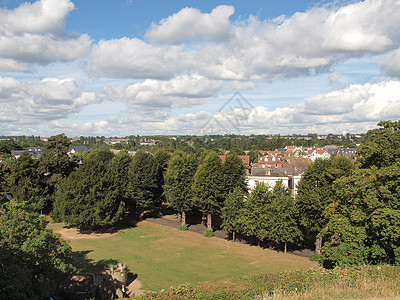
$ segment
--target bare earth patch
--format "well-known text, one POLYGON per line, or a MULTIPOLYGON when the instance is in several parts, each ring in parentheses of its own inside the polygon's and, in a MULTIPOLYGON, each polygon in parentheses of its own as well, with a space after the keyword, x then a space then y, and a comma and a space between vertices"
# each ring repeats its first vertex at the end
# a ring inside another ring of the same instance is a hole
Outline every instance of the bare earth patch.
POLYGON ((111 236, 113 234, 109 233, 82 233, 76 228, 66 228, 62 227, 64 228, 52 230, 56 233, 59 233, 64 240, 70 240, 89 239, 97 239, 111 236))
POLYGON ((145 290, 140 289, 142 288, 142 284, 140 280, 136 279, 130 283, 127 287, 129 297, 132 297, 133 295, 138 296, 142 295, 145 291, 145 290))

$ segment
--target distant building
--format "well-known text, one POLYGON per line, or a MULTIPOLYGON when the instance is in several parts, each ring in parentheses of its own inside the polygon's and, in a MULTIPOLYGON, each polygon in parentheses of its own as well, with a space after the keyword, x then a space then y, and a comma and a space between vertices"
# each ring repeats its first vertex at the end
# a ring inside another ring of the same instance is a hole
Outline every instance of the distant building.
POLYGON ((78 153, 90 152, 90 150, 85 146, 73 146, 69 148, 69 152, 67 153, 70 157, 71 156, 78 153))
POLYGON ((16 158, 17 158, 23 154, 23 153, 28 152, 31 156, 33 158, 38 159, 42 156, 43 150, 43 148, 41 147, 29 147, 25 150, 13 150, 11 151, 11 155, 12 155, 16 158))
POLYGON ((270 187, 274 187, 276 183, 280 180, 281 180, 284 185, 290 189, 294 196, 297 192, 297 185, 301 178, 301 176, 300 175, 294 176, 259 176, 249 175, 251 176, 247 176, 248 182, 248 187, 250 191, 255 188, 256 184, 260 182, 266 184, 270 187))

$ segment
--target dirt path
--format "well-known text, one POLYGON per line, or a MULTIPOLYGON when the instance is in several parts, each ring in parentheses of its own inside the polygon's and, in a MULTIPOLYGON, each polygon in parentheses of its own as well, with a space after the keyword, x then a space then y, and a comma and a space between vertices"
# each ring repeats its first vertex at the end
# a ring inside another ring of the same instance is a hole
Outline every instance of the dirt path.
MULTIPOLYGON (((178 221, 164 218, 148 218, 144 220, 147 221, 154 223, 175 228, 178 228, 180 224, 179 223, 178 221)), ((189 225, 188 227, 188 231, 197 232, 195 233, 203 234, 206 229, 206 227, 202 225, 189 225)), ((226 239, 228 238, 228 235, 224 232, 218 230, 214 232, 215 236, 219 238, 226 239)))

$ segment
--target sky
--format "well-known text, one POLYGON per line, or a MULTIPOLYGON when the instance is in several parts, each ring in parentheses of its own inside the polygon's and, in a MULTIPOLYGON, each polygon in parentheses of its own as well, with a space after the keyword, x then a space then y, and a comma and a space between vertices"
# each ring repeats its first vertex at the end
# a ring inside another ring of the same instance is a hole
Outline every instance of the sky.
POLYGON ((13 0, 0 0, 0 135, 32 135, 49 136, 61 133, 71 136, 186 135, 223 134, 254 134, 363 133, 375 127, 380 120, 400 120, 400 0, 312 0, 248 1, 174 0, 44 0, 28 2, 13 0))

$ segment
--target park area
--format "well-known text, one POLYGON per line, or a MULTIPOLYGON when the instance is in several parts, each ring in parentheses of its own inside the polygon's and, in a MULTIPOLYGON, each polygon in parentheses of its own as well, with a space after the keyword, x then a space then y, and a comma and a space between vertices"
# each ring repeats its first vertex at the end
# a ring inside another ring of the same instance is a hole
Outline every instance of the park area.
POLYGON ((75 254, 77 264, 80 274, 90 273, 106 265, 113 265, 119 262, 126 264, 133 275, 137 274, 137 281, 141 282, 143 291, 157 291, 184 283, 193 283, 207 281, 229 279, 246 275, 282 272, 280 271, 318 268, 317 263, 310 261, 309 258, 284 253, 214 237, 208 238, 200 234, 188 231, 181 231, 176 228, 161 225, 146 221, 142 221, 134 227, 125 229, 112 233, 96 233, 86 234, 80 233, 74 228, 66 227, 61 223, 49 223, 49 228, 58 233, 69 242, 75 254))

